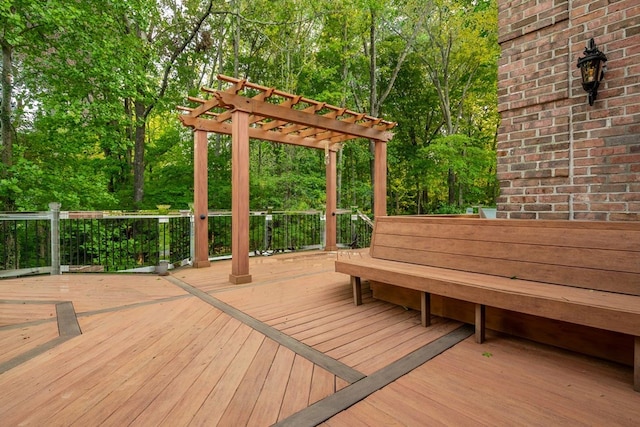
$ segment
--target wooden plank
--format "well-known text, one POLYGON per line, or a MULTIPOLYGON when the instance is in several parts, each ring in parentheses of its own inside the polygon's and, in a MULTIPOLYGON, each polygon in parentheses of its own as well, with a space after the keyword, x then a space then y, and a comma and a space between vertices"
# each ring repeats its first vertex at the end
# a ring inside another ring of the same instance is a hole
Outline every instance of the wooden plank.
POLYGON ((640 323, 637 318, 640 314, 640 297, 586 290, 564 286, 552 287, 542 283, 496 277, 381 260, 367 263, 362 262, 358 265, 336 262, 336 269, 347 274, 374 277, 379 281, 444 296, 564 321, 621 332, 636 336, 640 331, 640 323))
POLYGON ((377 139, 374 143, 374 208, 374 217, 376 218, 385 216, 387 213, 387 147, 385 143, 377 139))
POLYGON ((634 378, 633 376, 634 382, 634 390, 640 392, 640 336, 636 336, 634 339, 634 378))
POLYGON ((279 422, 277 426, 315 426, 356 403, 376 391, 450 348, 473 333, 470 327, 462 326, 451 333, 416 351, 410 355, 369 376, 334 394, 279 422))
MULTIPOLYGON (((353 427, 358 426, 370 427, 371 426, 382 425, 386 427, 403 427, 408 424, 400 422, 397 418, 385 411, 380 406, 371 403, 366 399, 354 405, 347 410, 340 413, 331 418, 321 425, 353 427)), ((418 424, 422 424, 426 422, 427 417, 423 417, 418 424)), ((432 417, 428 417, 428 421, 432 421, 432 417)))
POLYGON ((421 323, 423 327, 428 327, 431 323, 431 310, 430 293, 426 292, 421 292, 421 323))
POLYGON ((82 333, 76 317, 74 307, 72 302, 69 301, 56 304, 56 308, 58 328, 60 336, 71 337, 79 335, 82 333))
POLYGON ((183 289, 204 301, 255 329, 282 345, 301 355, 338 376, 349 381, 357 381, 363 377, 363 374, 304 344, 263 323, 233 307, 197 289, 173 276, 168 276, 163 278, 172 282, 183 289))
MULTIPOLYGON (((123 425, 131 422, 164 390, 167 385, 180 375, 188 364, 201 353, 211 348, 219 337, 222 330, 230 322, 230 318, 219 312, 212 311, 206 317, 199 320, 196 324, 201 326, 194 335, 193 326, 190 333, 183 333, 180 338, 172 340, 170 334, 166 338, 173 343, 153 358, 159 362, 154 367, 155 371, 149 368, 142 370, 132 368, 135 374, 125 382, 132 387, 120 387, 109 394, 109 405, 96 405, 90 409, 84 409, 84 414, 78 420, 79 424, 89 423, 93 420, 107 418, 114 425, 123 425)), ((183 324, 187 324, 186 319, 182 319, 183 324)), ((178 399, 177 393, 174 398, 178 399)))
POLYGON ((484 342, 486 333, 485 332, 486 306, 482 304, 475 304, 475 337, 476 343, 480 344, 484 342))
MULTIPOLYGON (((275 276, 275 282, 270 283, 270 286, 247 287, 242 289, 226 289, 222 292, 216 292, 215 296, 226 303, 246 311, 259 318, 266 323, 275 324, 283 320, 304 314, 311 311, 322 311, 324 306, 328 304, 344 305, 353 304, 349 301, 350 293, 349 288, 344 286, 343 277, 334 275, 332 269, 320 275, 316 274, 312 276, 305 274, 296 275, 294 270, 290 279, 281 279, 275 276), (327 281, 320 286, 314 285, 313 287, 301 286, 304 281, 318 279, 327 281)), ((274 279, 274 272, 269 272, 269 277, 274 279)))
POLYGON ((389 321, 391 322, 378 322, 378 326, 375 331, 365 335, 362 334, 357 338, 331 350, 327 351, 328 355, 352 366, 356 363, 363 361, 359 357, 369 358, 381 354, 394 358, 400 358, 395 352, 387 354, 389 349, 393 349, 408 336, 410 340, 427 332, 424 328, 420 327, 419 320, 415 313, 411 313, 401 322, 389 321))
POLYGON ((428 223, 440 226, 454 225, 459 226, 468 225, 472 226, 483 225, 497 227, 496 230, 505 226, 526 227, 547 229, 551 228, 564 229, 568 228, 575 229, 598 230, 605 230, 640 231, 640 224, 633 221, 587 221, 577 220, 573 221, 559 220, 537 220, 490 219, 468 218, 449 218, 445 216, 435 216, 404 215, 400 216, 389 216, 378 218, 381 224, 389 224, 393 225, 400 224, 422 224, 428 223))
MULTIPOLYGON (((223 375, 210 392, 207 398, 200 407, 195 414, 189 414, 193 417, 189 422, 195 425, 218 425, 225 411, 223 408, 227 408, 239 387, 242 383, 246 374, 252 363, 258 355, 260 347, 265 340, 265 336, 256 331, 252 331, 223 375)), ((186 420, 185 414, 179 414, 174 410, 175 418, 168 417, 163 421, 170 425, 181 425, 181 420, 186 420)), ((205 383, 205 387, 209 385, 205 383)))
POLYGON ((329 151, 327 142, 327 150, 325 153, 325 189, 326 193, 325 208, 325 251, 333 251, 337 250, 337 218, 335 214, 337 207, 337 153, 334 151, 329 151))
POLYGON ((277 351, 280 346, 274 341, 270 339, 265 339, 262 345, 232 399, 226 407, 218 425, 232 427, 246 425, 263 386, 277 351))
POLYGON ((387 308, 381 305, 373 305, 369 304, 361 310, 350 306, 348 310, 336 311, 327 314, 323 316, 319 314, 304 319, 304 321, 281 328, 281 331, 302 341, 329 330, 339 328, 363 316, 371 315, 387 308))
POLYGON ((344 313, 341 318, 340 313, 335 313, 327 314, 327 322, 323 324, 321 315, 317 314, 306 318, 301 318, 297 322, 293 322, 289 325, 283 325, 279 330, 309 345, 316 344, 329 337, 335 337, 337 328, 346 332, 353 329, 352 324, 362 320, 363 317, 374 317, 379 313, 384 312, 391 308, 382 304, 368 304, 362 311, 352 306, 345 307, 344 313))
POLYGON ((229 277, 230 282, 236 284, 250 283, 252 279, 249 273, 249 155, 248 114, 241 111, 234 111, 232 115, 232 190, 232 271, 229 277))
POLYGON ((205 267, 209 266, 208 253, 208 174, 208 137, 207 132, 197 129, 194 133, 194 225, 195 229, 194 234, 194 254, 193 265, 196 267, 205 267))
POLYGON ((378 305, 381 309, 375 313, 369 312, 363 312, 361 317, 343 326, 338 331, 334 328, 305 340, 305 343, 312 346, 316 349, 325 353, 352 342, 363 336, 367 336, 380 330, 401 323, 408 325, 412 323, 414 317, 412 313, 408 313, 403 308, 373 300, 369 305, 378 305))
MULTIPOLYGON (((261 140, 300 146, 317 149, 324 149, 325 143, 309 136, 305 138, 294 135, 284 134, 275 130, 256 128, 249 128, 249 137, 253 139, 257 139, 261 140)), ((232 126, 228 123, 221 123, 215 120, 199 118, 195 118, 183 115, 177 116, 185 126, 204 131, 228 135, 232 135, 232 126)), ((330 151, 336 151, 338 148, 338 144, 330 144, 330 151)))
POLYGON ((237 110, 247 113, 270 118, 278 120, 282 120, 297 124, 334 131, 353 136, 382 141, 386 142, 392 138, 392 134, 389 132, 324 117, 319 115, 306 113, 277 105, 263 102, 238 95, 221 92, 217 92, 216 97, 225 105, 232 106, 237 110))
POLYGON ((497 259, 480 256, 469 256, 454 254, 432 252, 427 254, 423 251, 401 248, 379 248, 375 250, 379 253, 377 259, 396 261, 420 265, 431 266, 462 271, 544 282, 548 283, 636 295, 640 295, 640 274, 631 272, 615 271, 549 264, 521 260, 497 259), (613 274, 616 280, 611 280, 613 274))
POLYGON ((337 376, 335 376, 335 391, 338 391, 343 389, 349 386, 351 383, 337 376))
POLYGON ((335 376, 326 370, 314 365, 310 390, 307 406, 315 403, 325 398, 334 393, 335 389, 335 376))
POLYGON ((0 353, 0 373, 8 370, 8 367, 4 367, 3 363, 18 357, 24 353, 59 337, 56 323, 48 321, 44 323, 25 326, 19 329, 14 329, 0 330, 0 349, 3 349, 0 353))
POLYGON ((7 300, 0 300, 0 328, 12 325, 22 324, 39 320, 52 319, 55 315, 55 302, 48 302, 44 305, 42 302, 36 303, 30 303, 29 301, 7 300))
POLYGON ((314 370, 314 364, 298 355, 296 355, 293 364, 278 416, 279 421, 307 407, 309 403, 312 379, 314 370))
POLYGON ((468 340, 450 350, 445 357, 435 359, 397 381, 417 390, 438 391, 429 394, 430 400, 423 401, 425 414, 436 410, 429 405, 431 400, 436 400, 476 418, 478 423, 490 425, 529 425, 603 424, 618 423, 625 425, 636 416, 639 407, 632 408, 635 397, 629 387, 619 387, 624 381, 624 372, 629 369, 615 364, 600 363, 593 359, 526 341, 503 336, 497 340, 489 340, 482 348, 484 356, 480 354, 476 345, 468 340), (625 401, 624 408, 615 403, 625 401), (510 411, 504 411, 504 407, 509 407, 510 411))
MULTIPOLYGON (((10 378, 3 378, 3 384, 10 385, 12 376, 20 385, 7 390, 20 391, 19 399, 11 393, 3 394, 0 398, 8 397, 10 402, 2 402, 0 406, 4 409, 15 408, 10 413, 4 412, 3 420, 11 424, 16 424, 26 416, 36 424, 51 422, 50 416, 73 401, 70 397, 76 399, 83 396, 73 390, 86 388, 87 378, 94 375, 108 375, 109 371, 105 366, 113 367, 110 362, 119 358, 135 354, 140 340, 131 338, 141 335, 141 331, 152 339, 157 340, 158 334, 154 334, 152 325, 158 324, 158 318, 152 315, 133 321, 124 312, 115 317, 118 321, 108 325, 102 331, 83 334, 43 355, 38 357, 36 366, 40 366, 44 363, 51 363, 51 366, 65 368, 44 370, 33 368, 34 361, 14 369, 3 375, 10 378), (50 412, 38 411, 46 406, 50 412), (120 321, 131 326, 124 328, 120 321), (46 387, 47 393, 40 392, 46 387)), ((159 310, 166 322, 174 320, 174 315, 179 315, 183 318, 188 318, 189 310, 193 313, 193 308, 186 304, 181 304, 159 310)), ((146 307, 135 314, 139 316, 141 311, 150 314, 150 308, 146 307)), ((83 412, 75 412, 77 417, 83 412)), ((156 310, 163 307, 157 305, 156 310)))
POLYGON ((59 336, 54 338, 28 350, 23 352, 16 356, 4 361, 5 362, 0 363, 0 374, 2 374, 52 349, 62 344, 71 338, 70 336, 59 336))
MULTIPOLYGON (((358 369, 369 375, 374 373, 392 363, 410 354, 423 346, 425 346, 443 336, 445 336, 460 326, 460 323, 446 320, 444 321, 425 329, 418 325, 413 329, 420 330, 424 333, 413 336, 412 338, 412 334, 402 334, 402 339, 393 347, 388 348, 386 352, 375 354, 368 358, 361 357, 362 362, 354 366, 358 369)), ((361 356, 366 356, 362 352, 361 356)))
POLYGON ((387 335, 388 337, 373 344, 369 351, 362 349, 356 350, 340 359, 368 375, 394 362, 411 353, 417 349, 430 343, 446 335, 462 325, 461 323, 447 319, 439 318, 434 318, 434 321, 429 328, 422 327, 419 323, 419 317, 411 322, 407 321, 411 326, 404 325, 405 328, 394 334, 390 334, 397 327, 389 328, 385 328, 384 332, 381 336, 387 335))
POLYGON ((61 424, 68 425, 75 423, 82 425, 90 424, 96 420, 110 419, 114 423, 120 413, 125 412, 129 414, 133 406, 136 415, 149 403, 149 396, 143 403, 136 399, 134 394, 141 388, 149 387, 150 383, 155 383, 157 387, 148 389, 157 393, 159 389, 157 385, 159 379, 166 379, 171 368, 166 366, 177 361, 175 356, 185 349, 193 347, 193 341, 199 336, 205 338, 199 329, 193 327, 194 322, 207 324, 224 316, 219 313, 194 310, 194 316, 185 316, 179 327, 167 328, 164 334, 154 334, 147 337, 140 334, 134 339, 137 343, 137 347, 129 353, 110 360, 103 360, 101 368, 79 379, 74 385, 70 385, 63 394, 72 394, 68 397, 46 405, 52 413, 54 405, 61 405, 60 409, 55 414, 55 419, 61 424), (82 396, 77 390, 82 390, 82 396))
POLYGON ((563 247, 588 248, 597 247, 605 249, 624 250, 638 252, 638 246, 626 239, 619 240, 626 237, 631 238, 638 237, 640 232, 637 225, 626 226, 624 225, 594 222, 558 221, 553 222, 537 220, 500 220, 444 218, 423 217, 423 218, 386 217, 381 220, 375 232, 381 234, 437 238, 449 238, 504 243, 524 243, 533 245, 538 244, 545 245, 551 242, 563 247), (566 239, 558 237, 566 235, 566 239))
POLYGON ((207 348, 195 356, 171 382, 165 383, 165 388, 159 392, 150 404, 137 416, 132 424, 141 426, 158 425, 166 420, 171 419, 171 425, 183 425, 189 422, 191 418, 206 399, 210 390, 220 379, 251 332, 251 329, 232 318, 227 325, 207 348), (208 384, 208 387, 199 387, 201 383, 208 384))
POLYGON ((247 425, 269 425, 274 424, 277 420, 280 409, 286 389, 295 356, 296 355, 285 347, 281 346, 278 350, 268 375, 259 396, 253 409, 247 425))
POLYGON ((412 385, 405 386, 406 381, 399 381, 389 385, 389 386, 366 400, 373 406, 377 407, 384 411, 396 420, 402 420, 402 424, 407 425, 420 425, 424 424, 426 419, 428 424, 439 425, 480 425, 479 417, 472 417, 461 413, 454 408, 449 407, 432 403, 430 396, 431 393, 424 393, 424 388, 412 385), (429 407, 429 411, 425 411, 425 406, 429 407))
POLYGON ((310 298, 311 293, 304 295, 300 295, 297 304, 293 301, 287 301, 280 304, 273 301, 266 301, 260 310, 256 310, 252 313, 261 320, 273 326, 278 328, 305 321, 305 319, 311 318, 317 316, 322 316, 325 311, 330 314, 336 311, 341 311, 348 310, 353 306, 352 293, 347 290, 343 290, 337 295, 331 295, 330 298, 323 298, 318 295, 317 300, 310 298))
MULTIPOLYGON (((67 372, 85 368, 92 359, 105 357, 108 355, 128 350, 130 337, 135 335, 142 328, 148 327, 158 321, 152 316, 147 316, 149 307, 140 311, 132 310, 125 310, 116 317, 121 322, 109 322, 98 332, 84 335, 66 343, 64 349, 58 347, 38 357, 38 363, 47 363, 54 360, 65 368, 65 372, 55 369, 37 372, 26 364, 13 369, 3 374, 3 384, 7 386, 7 390, 20 390, 20 397, 31 402, 34 395, 38 395, 39 387, 47 387, 53 393, 61 384, 59 380, 62 376, 68 376, 67 372), (142 318, 137 318, 140 312, 144 313, 142 318), (102 345, 107 342, 111 345, 102 345)), ((163 314, 165 318, 172 319, 175 313, 187 315, 189 307, 183 304, 177 305, 165 306, 163 314)), ((24 403, 10 392, 0 395, 0 407, 7 408, 24 403)))
MULTIPOLYGON (((376 244, 377 257, 386 258, 385 248, 394 249, 410 249, 418 251, 424 254, 424 265, 433 265, 429 256, 434 253, 440 253, 487 258, 492 260, 511 260, 527 262, 612 271, 622 271, 634 273, 640 273, 640 252, 615 249, 604 249, 596 246, 588 247, 570 247, 563 245, 565 239, 559 239, 557 235, 549 236, 547 243, 509 242, 493 242, 482 240, 471 239, 457 233, 445 238, 438 237, 410 236, 386 234, 379 234, 376 244), (557 253, 563 254, 560 258, 557 253)), ((563 237, 569 238, 570 233, 563 237)), ((462 266, 457 269, 466 269, 462 266)))
MULTIPOLYGON (((408 378, 402 378, 387 392, 400 395, 408 389, 417 391, 421 394, 429 394, 417 402, 422 402, 422 409, 416 410, 420 414, 431 413, 436 420, 449 417, 462 420, 473 419, 475 424, 486 425, 558 425, 560 420, 543 413, 535 422, 533 406, 530 402, 519 402, 512 397, 518 395, 512 389, 513 385, 509 384, 502 387, 495 381, 499 376, 492 378, 492 383, 497 390, 491 390, 482 380, 477 386, 471 385, 474 377, 469 377, 466 371, 458 373, 458 365, 450 363, 435 363, 442 369, 448 369, 449 374, 443 375, 432 374, 434 378, 426 378, 424 374, 410 374, 408 378), (505 411, 505 406, 511 409, 505 411), (441 392, 432 392, 437 389, 441 392)), ((381 393, 380 399, 387 399, 387 393, 381 393)), ((404 419, 403 415, 399 413, 399 418, 404 419)), ((522 388, 529 388, 529 384, 522 388)), ((560 425, 567 425, 567 421, 560 425)))

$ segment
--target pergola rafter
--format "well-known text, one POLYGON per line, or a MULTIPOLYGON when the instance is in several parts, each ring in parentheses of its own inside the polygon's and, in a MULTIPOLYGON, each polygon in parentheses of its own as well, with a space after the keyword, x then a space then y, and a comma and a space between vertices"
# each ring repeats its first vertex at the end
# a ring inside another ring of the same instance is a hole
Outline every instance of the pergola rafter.
POLYGON ((209 99, 189 97, 189 101, 199 104, 195 107, 177 107, 188 114, 181 115, 180 119, 184 125, 217 133, 224 129, 218 123, 225 123, 231 120, 232 111, 239 110, 250 114, 249 121, 251 128, 256 130, 255 137, 265 140, 295 144, 299 141, 301 145, 324 149, 325 142, 329 144, 331 149, 336 149, 333 145, 355 138, 365 138, 387 142, 393 135, 387 131, 394 127, 395 123, 351 111, 343 107, 339 107, 242 80, 220 75, 218 80, 232 84, 226 90, 217 90, 209 88, 202 88, 203 93, 211 95, 209 99), (244 90, 258 91, 255 95, 249 97, 238 94, 244 90), (289 135, 296 137, 288 141, 283 140, 282 135, 289 135), (278 104, 276 97, 284 100, 278 104), (324 109, 329 111, 319 115, 324 109), (205 119, 201 121, 195 121, 199 118, 205 119), (205 120, 213 122, 207 124, 205 120), (303 105, 300 109, 294 108, 303 105))
POLYGON ((195 225, 196 241, 194 267, 208 266, 207 193, 207 132, 232 135, 232 273, 229 280, 234 283, 245 283, 251 281, 248 269, 248 256, 249 180, 248 171, 250 138, 325 150, 326 156, 327 203, 326 208, 326 250, 336 250, 336 152, 345 141, 358 138, 364 138, 375 142, 375 175, 374 179, 375 197, 374 216, 386 216, 386 142, 392 138, 391 130, 396 124, 388 121, 279 90, 231 77, 219 75, 218 80, 227 87, 223 89, 202 88, 203 97, 188 97, 195 107, 177 107, 184 113, 178 116, 184 125, 194 129, 194 209, 197 220, 195 225))

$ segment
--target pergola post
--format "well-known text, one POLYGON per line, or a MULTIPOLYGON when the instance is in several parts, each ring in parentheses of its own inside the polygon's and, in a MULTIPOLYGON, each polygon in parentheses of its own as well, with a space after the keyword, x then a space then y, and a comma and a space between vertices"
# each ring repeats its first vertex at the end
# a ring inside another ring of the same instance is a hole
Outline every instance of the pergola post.
POLYGON ((229 277, 230 282, 236 284, 250 283, 252 279, 249 273, 249 156, 249 114, 235 109, 232 114, 232 272, 229 277))
POLYGON ((374 218, 385 216, 387 215, 387 147, 386 142, 378 140, 375 141, 374 178, 374 218))
POLYGON ((336 215, 337 201, 337 157, 336 152, 332 150, 328 150, 326 157, 326 198, 325 247, 324 251, 333 251, 337 250, 337 246, 336 242, 337 238, 337 219, 336 215))
POLYGON ((195 228, 194 233, 194 239, 195 243, 194 252, 193 266, 197 268, 208 267, 210 264, 208 256, 208 165, 208 132, 200 130, 194 130, 194 224, 195 228))

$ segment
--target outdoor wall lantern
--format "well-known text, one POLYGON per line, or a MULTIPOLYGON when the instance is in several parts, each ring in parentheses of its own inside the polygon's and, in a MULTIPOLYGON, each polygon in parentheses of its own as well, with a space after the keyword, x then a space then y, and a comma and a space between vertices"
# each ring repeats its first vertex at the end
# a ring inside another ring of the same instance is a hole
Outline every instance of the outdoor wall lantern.
POLYGON ((588 94, 589 105, 592 106, 597 96, 597 90, 600 82, 604 76, 605 66, 604 64, 607 60, 607 56, 598 49, 593 38, 590 38, 584 51, 584 57, 578 57, 577 67, 580 68, 583 88, 588 94))

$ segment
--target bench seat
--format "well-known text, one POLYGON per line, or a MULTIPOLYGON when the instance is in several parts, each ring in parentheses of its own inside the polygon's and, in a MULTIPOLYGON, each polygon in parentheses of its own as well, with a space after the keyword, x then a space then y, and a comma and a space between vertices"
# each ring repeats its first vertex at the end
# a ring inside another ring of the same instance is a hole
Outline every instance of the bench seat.
POLYGON ((486 306, 627 334, 634 337, 634 389, 640 391, 640 246, 640 224, 622 225, 618 224, 586 223, 512 220, 482 220, 403 217, 384 217, 377 220, 369 253, 351 252, 339 255, 334 270, 351 276, 355 305, 362 304, 361 282, 363 278, 420 292, 422 324, 429 326, 431 294, 475 303, 476 341, 484 341, 485 310, 486 306), (491 250, 487 245, 487 239, 491 241, 491 250))
MULTIPOLYGON (((374 277, 378 281, 419 291, 523 313, 619 332, 640 337, 640 297, 601 291, 566 286, 560 287, 538 282, 439 268, 371 258, 367 253, 344 260, 336 261, 336 271, 347 274, 355 278, 353 285, 359 288, 358 279, 374 277)), ((361 295, 361 289, 354 289, 354 295, 361 295)), ((360 299, 355 305, 362 304, 360 299)))

